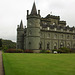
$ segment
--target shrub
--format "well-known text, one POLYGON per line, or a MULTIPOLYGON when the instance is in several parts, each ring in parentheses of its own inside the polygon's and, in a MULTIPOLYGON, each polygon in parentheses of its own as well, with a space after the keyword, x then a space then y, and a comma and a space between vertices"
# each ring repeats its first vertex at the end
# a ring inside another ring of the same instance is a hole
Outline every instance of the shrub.
POLYGON ((49 50, 40 50, 40 53, 51 53, 51 51, 49 50))
POLYGON ((51 53, 51 51, 49 50, 44 51, 47 53, 51 53))
POLYGON ((8 47, 7 46, 3 46, 2 49, 5 53, 6 51, 7 49, 8 51, 8 47))
POLYGON ((30 50, 28 49, 23 52, 25 53, 33 53, 33 50, 30 50))
POLYGON ((40 53, 46 53, 46 50, 40 50, 40 53))
POLYGON ((21 49, 9 49, 4 52, 8 53, 23 53, 23 50, 21 49))
POLYGON ((70 53, 70 49, 69 48, 63 47, 64 48, 60 48, 60 51, 63 53, 70 53))

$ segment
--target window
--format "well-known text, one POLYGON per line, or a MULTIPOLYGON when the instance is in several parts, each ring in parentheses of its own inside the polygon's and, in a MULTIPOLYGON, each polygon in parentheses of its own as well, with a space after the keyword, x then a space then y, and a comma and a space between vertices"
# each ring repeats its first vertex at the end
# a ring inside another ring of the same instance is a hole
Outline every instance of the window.
POLYGON ((73 45, 73 48, 75 48, 75 42, 73 45))
POLYGON ((63 35, 61 35, 61 39, 63 39, 63 35))
POLYGON ((31 42, 29 42, 29 50, 31 46, 31 42))
POLYGON ((29 34, 30 36, 32 33, 30 29, 29 34))
POLYGON ((57 34, 55 34, 54 37, 55 40, 57 38, 57 34))
POLYGON ((44 24, 47 25, 46 21, 44 24))
POLYGON ((31 23, 28 24, 31 26, 31 23))
POLYGON ((46 28, 49 30, 49 27, 46 28))
POLYGON ((48 33, 47 38, 50 38, 50 34, 49 35, 48 33))
POLYGON ((39 45, 39 49, 42 49, 42 42, 40 42, 39 45))
POLYGON ((53 29, 56 31, 56 28, 53 29))
POLYGON ((70 44, 68 42, 67 47, 68 48, 70 48, 70 44))
POLYGON ((47 49, 49 49, 49 47, 50 43, 47 43, 47 49))
POLYGON ((75 36, 73 36, 73 39, 75 39, 75 36))
POLYGON ((55 23, 54 21, 53 25, 57 24, 55 23))
POLYGON ((42 29, 42 26, 40 26, 40 29, 42 29))
POLYGON ((19 32, 18 33, 19 35, 19 32))
POLYGON ((40 33, 40 37, 42 37, 42 33, 40 33))
POLYGON ((69 39, 69 35, 67 35, 67 39, 69 39))
POLYGON ((60 48, 64 47, 64 43, 62 41, 60 44, 60 48))
POLYGON ((54 45, 54 49, 57 49, 57 43, 55 41, 54 45))

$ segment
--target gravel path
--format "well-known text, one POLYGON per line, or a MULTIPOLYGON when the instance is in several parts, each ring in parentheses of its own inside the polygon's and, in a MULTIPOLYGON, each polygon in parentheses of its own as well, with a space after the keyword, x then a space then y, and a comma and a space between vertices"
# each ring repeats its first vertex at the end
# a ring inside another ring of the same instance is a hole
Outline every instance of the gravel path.
POLYGON ((0 75, 4 75, 3 70, 2 58, 2 51, 0 51, 0 75))

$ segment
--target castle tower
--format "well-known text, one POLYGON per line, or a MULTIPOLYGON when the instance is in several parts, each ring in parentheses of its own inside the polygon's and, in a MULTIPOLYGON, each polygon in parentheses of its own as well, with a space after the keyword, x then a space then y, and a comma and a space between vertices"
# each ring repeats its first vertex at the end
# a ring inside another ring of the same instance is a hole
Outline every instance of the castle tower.
POLYGON ((39 50, 40 36, 40 11, 38 9, 38 15, 37 12, 35 2, 34 3, 32 9, 30 14, 29 15, 29 10, 27 10, 27 32, 26 45, 26 49, 35 50, 39 50))
POLYGON ((24 32, 22 20, 21 19, 20 27, 18 24, 17 31, 17 49, 23 49, 24 39, 24 32))

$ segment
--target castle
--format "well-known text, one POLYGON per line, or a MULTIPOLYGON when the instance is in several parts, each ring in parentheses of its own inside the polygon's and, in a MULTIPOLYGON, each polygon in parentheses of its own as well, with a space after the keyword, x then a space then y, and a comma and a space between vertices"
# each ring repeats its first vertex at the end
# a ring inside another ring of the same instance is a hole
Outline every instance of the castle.
POLYGON ((29 10, 27 10, 27 28, 25 27, 24 29, 23 26, 22 20, 19 26, 18 24, 17 31, 17 49, 24 49, 24 50, 28 49, 37 51, 40 50, 48 50, 57 49, 63 47, 71 48, 75 48, 75 28, 73 27, 66 26, 66 21, 60 21, 60 16, 57 16, 48 14, 45 18, 41 17, 40 12, 40 11, 39 9, 37 14, 37 10, 36 8, 35 1, 32 8, 30 15, 29 12, 29 10))

